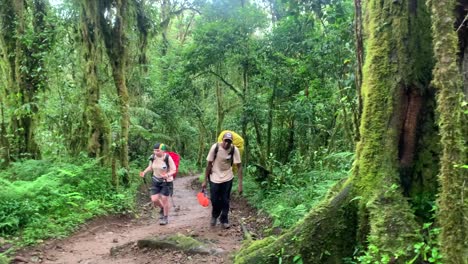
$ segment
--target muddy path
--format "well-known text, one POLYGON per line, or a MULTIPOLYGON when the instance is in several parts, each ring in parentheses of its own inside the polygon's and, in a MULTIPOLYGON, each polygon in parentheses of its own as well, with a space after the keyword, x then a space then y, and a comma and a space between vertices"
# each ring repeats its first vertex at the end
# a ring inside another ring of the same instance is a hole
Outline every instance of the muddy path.
POLYGON ((136 216, 108 216, 91 221, 70 237, 64 239, 47 241, 39 246, 18 252, 15 263, 27 262, 32 263, 67 264, 77 263, 84 264, 171 263, 232 263, 232 255, 240 248, 243 238, 240 222, 244 223, 254 235, 259 233, 258 229, 269 223, 264 217, 259 217, 253 209, 242 199, 234 195, 231 205, 230 221, 232 225, 230 229, 223 229, 218 225, 214 227, 209 226, 210 216, 210 207, 205 208, 199 205, 196 198, 196 194, 199 190, 199 185, 195 183, 197 176, 178 177, 174 183, 173 207, 169 215, 169 224, 165 226, 159 225, 158 214, 150 205, 147 190, 142 186, 140 193, 140 205, 136 216), (209 255, 191 254, 176 250, 139 248, 136 244, 138 240, 154 236, 161 236, 177 233, 190 236, 202 241, 206 241, 216 246, 218 253, 209 255))

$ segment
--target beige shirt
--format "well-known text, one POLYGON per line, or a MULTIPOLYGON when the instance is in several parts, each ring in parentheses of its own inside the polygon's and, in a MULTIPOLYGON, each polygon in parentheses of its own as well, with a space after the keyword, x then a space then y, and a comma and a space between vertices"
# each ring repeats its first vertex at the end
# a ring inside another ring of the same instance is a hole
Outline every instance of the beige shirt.
POLYGON ((154 154, 154 158, 153 162, 149 161, 149 165, 150 165, 153 171, 153 176, 157 177, 158 178, 162 178, 161 173, 167 172, 170 176, 165 180, 168 182, 172 182, 174 179, 173 175, 176 173, 176 168, 175 164, 173 160, 170 156, 169 154, 165 154, 160 158, 155 155, 154 154), (167 166, 164 160, 165 159, 165 155, 169 155, 168 156, 169 169, 167 166))
MULTIPOLYGON (((210 181, 216 183, 221 183, 226 182, 230 180, 234 177, 231 164, 231 159, 233 158, 233 164, 241 164, 241 159, 239 149, 235 148, 234 152, 233 157, 229 156, 231 149, 226 150, 222 147, 222 143, 219 143, 218 151, 215 159, 213 163, 212 172, 210 176, 210 181)), ((213 161, 215 152, 215 148, 218 143, 212 145, 207 157, 207 161, 213 161)), ((233 149, 234 145, 230 145, 233 149)))

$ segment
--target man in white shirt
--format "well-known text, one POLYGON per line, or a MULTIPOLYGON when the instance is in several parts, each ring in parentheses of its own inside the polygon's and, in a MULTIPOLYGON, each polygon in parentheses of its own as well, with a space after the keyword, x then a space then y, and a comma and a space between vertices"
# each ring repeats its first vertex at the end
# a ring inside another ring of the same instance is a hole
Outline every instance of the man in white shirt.
POLYGON ((232 144, 233 140, 233 136, 231 132, 226 132, 223 137, 223 142, 213 144, 207 156, 207 166, 205 172, 205 179, 202 184, 202 188, 206 187, 208 178, 210 185, 210 195, 212 206, 212 211, 211 226, 215 226, 217 222, 218 218, 223 228, 228 229, 230 226, 228 216, 230 204, 230 197, 234 175, 232 169, 232 165, 236 163, 238 175, 238 191, 240 195, 242 192, 242 172, 241 159, 239 149, 232 144))

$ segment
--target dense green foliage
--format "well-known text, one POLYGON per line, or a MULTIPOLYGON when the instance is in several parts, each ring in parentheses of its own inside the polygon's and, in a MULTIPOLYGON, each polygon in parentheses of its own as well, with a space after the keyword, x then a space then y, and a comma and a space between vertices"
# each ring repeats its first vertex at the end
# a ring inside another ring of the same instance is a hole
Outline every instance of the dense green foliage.
MULTIPOLYGON (((273 227, 289 228, 295 224, 307 214, 326 194, 332 185, 347 175, 353 160, 351 153, 339 153, 341 154, 328 157, 326 166, 317 166, 317 170, 310 170, 307 164, 304 163, 302 157, 296 157, 289 163, 284 165, 276 164, 274 173, 275 177, 270 179, 246 178, 244 186, 247 194, 246 197, 252 205, 255 205, 259 210, 264 211, 273 219, 273 227)), ((248 175, 256 175, 255 171, 249 171, 248 175)))
POLYGON ((47 238, 64 237, 85 221, 93 217, 113 213, 130 213, 134 207, 135 187, 125 189, 121 188, 117 189, 113 187, 108 176, 111 170, 101 167, 96 161, 85 158, 81 158, 70 162, 55 162, 40 160, 30 160, 14 163, 6 170, 0 172, 0 236, 9 239, 14 239, 17 244, 32 244, 47 238), (19 242, 14 238, 22 237, 19 242))

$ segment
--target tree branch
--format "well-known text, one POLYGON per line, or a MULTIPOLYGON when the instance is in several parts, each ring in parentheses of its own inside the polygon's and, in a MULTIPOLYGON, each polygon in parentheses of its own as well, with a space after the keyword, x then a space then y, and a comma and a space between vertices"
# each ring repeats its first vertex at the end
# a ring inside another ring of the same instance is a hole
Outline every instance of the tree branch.
POLYGON ((241 92, 221 76, 215 72, 210 70, 208 72, 219 78, 222 82, 226 85, 237 95, 241 98, 243 98, 243 96, 241 92))

